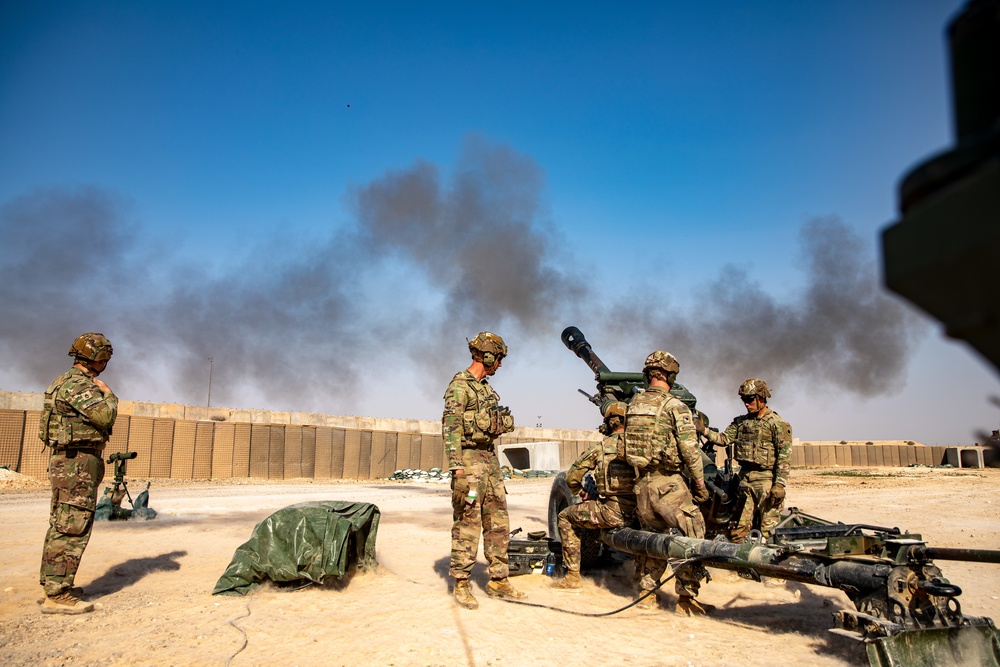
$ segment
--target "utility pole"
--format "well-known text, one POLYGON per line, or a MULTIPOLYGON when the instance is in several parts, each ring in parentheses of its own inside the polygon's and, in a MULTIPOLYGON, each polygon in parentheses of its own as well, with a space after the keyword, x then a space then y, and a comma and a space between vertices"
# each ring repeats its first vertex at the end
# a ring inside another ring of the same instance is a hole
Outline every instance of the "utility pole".
POLYGON ((212 379, 213 357, 208 357, 209 365, 208 388, 207 404, 206 407, 210 407, 211 401, 211 389, 212 379))

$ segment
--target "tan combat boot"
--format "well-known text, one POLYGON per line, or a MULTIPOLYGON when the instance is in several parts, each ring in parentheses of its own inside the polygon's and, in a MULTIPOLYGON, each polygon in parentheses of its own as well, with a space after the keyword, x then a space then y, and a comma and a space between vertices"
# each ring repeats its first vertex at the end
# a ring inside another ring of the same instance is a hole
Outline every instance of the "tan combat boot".
POLYGON ((649 593, 646 597, 638 601, 635 606, 638 609, 644 611, 655 611, 658 607, 658 599, 656 591, 650 591, 640 590, 640 596, 649 593))
POLYGON ((457 604, 467 609, 476 609, 480 606, 472 593, 468 579, 460 579, 455 582, 453 594, 457 604))
POLYGON ((680 615, 692 616, 707 615, 714 610, 713 606, 700 602, 691 596, 681 595, 678 599, 675 612, 680 615))
POLYGON ((495 598, 515 600, 525 597, 525 594, 513 588, 507 577, 502 579, 491 580, 486 587, 487 596, 495 598))
POLYGON ((92 612, 94 609, 94 605, 84 601, 75 596, 71 591, 66 591, 54 596, 47 596, 41 606, 41 612, 47 614, 68 614, 72 615, 92 612))
MULTIPOLYGON (((73 587, 67 591, 63 591, 70 593, 73 597, 80 598, 84 598, 85 594, 84 590, 80 587, 73 587)), ((47 597, 43 589, 42 596, 36 599, 37 604, 42 605, 46 601, 47 597)))
POLYGON ((554 581, 549 584, 551 588, 564 590, 579 589, 582 587, 582 579, 579 571, 568 570, 566 574, 563 578, 554 581))

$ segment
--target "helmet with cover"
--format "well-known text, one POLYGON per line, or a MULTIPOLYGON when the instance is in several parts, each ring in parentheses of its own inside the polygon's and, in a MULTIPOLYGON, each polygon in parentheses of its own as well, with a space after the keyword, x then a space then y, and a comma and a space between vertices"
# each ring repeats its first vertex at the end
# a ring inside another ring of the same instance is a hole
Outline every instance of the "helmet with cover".
POLYGON ((655 376, 660 377, 672 385, 676 381, 676 376, 679 371, 679 363, 673 355, 665 351, 657 350, 648 355, 643 366, 643 372, 648 379, 655 376))
POLYGON ((771 395, 765 382, 758 378, 751 378, 744 381, 740 386, 738 393, 741 398, 748 398, 757 396, 767 400, 771 395))
POLYGON ((627 404, 621 401, 613 401, 604 406, 604 417, 605 421, 609 421, 611 419, 616 417, 624 420, 627 412, 627 404))
POLYGON ((80 360, 91 362, 105 362, 109 360, 113 353, 113 348, 109 340, 101 333, 85 333, 76 338, 71 347, 68 354, 80 360))
POLYGON ((607 404, 604 409, 604 423, 610 426, 613 422, 617 421, 624 425, 625 421, 625 414, 628 410, 628 406, 621 401, 613 401, 607 404))
POLYGON ((675 373, 679 372, 679 363, 673 355, 665 351, 657 350, 648 355, 645 361, 643 368, 644 373, 650 369, 657 369, 669 373, 675 373))
POLYGON ((601 409, 604 418, 602 423, 598 429, 603 435, 609 435, 624 429, 626 419, 627 407, 626 403, 619 401, 608 401, 602 404, 601 409))
POLYGON ((486 367, 491 368, 508 354, 508 349, 502 338, 498 335, 491 332, 485 331, 480 333, 472 340, 468 342, 468 346, 474 357, 479 353, 482 357, 482 362, 486 367))

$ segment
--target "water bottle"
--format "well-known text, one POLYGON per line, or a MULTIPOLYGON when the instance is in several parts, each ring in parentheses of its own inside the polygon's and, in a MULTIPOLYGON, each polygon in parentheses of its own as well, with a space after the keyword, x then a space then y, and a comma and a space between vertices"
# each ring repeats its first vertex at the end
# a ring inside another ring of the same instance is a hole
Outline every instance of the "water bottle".
POLYGON ((550 552, 547 557, 544 571, 546 576, 555 576, 555 559, 554 555, 550 552))

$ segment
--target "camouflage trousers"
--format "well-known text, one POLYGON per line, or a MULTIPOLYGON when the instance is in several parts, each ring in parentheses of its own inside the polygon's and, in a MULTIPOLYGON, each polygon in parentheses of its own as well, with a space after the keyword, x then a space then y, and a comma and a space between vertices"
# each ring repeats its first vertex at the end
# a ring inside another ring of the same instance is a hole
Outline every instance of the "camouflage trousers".
POLYGON ((563 563, 567 570, 579 572, 581 565, 581 538, 584 530, 595 530, 605 528, 618 528, 630 523, 635 511, 635 502, 621 502, 615 497, 610 497, 603 500, 587 500, 566 508, 558 515, 558 526, 560 539, 562 546, 563 563))
POLYGON ((744 483, 741 487, 745 496, 745 500, 741 514, 731 528, 729 538, 731 542, 738 543, 746 540, 751 529, 759 529, 766 538, 779 522, 784 501, 775 503, 769 496, 774 474, 770 471, 755 471, 742 474, 741 478, 744 483))
POLYGON ((75 575, 79 567, 80 561, 91 536, 99 486, 104 477, 105 465, 101 455, 72 450, 68 451, 53 451, 50 457, 48 473, 52 489, 49 525, 43 548, 40 572, 40 582, 47 596, 54 596, 73 587, 75 575))
MULTIPOLYGON (((694 502, 685 478, 680 473, 668 474, 653 473, 645 476, 636 483, 637 511, 643 529, 658 532, 675 529, 687 537, 704 538, 706 527, 703 515, 694 502)), ((636 560, 636 574, 642 573, 639 586, 642 591, 652 590, 666 571, 668 561, 639 556, 636 560)), ((700 581, 708 575, 704 567, 697 565, 681 569, 675 578, 675 592, 679 595, 695 597, 700 589, 700 581)))
MULTIPOLYGON (((509 518, 507 508, 505 487, 496 454, 492 450, 463 449, 462 453, 465 475, 472 489, 477 490, 477 496, 472 504, 462 501, 453 505, 453 524, 451 534, 451 553, 449 575, 458 580, 469 578, 477 557, 479 541, 482 535, 484 555, 489 564, 488 568, 491 579, 499 579, 508 577, 509 518)), ((452 489, 455 481, 453 476, 452 489)))

